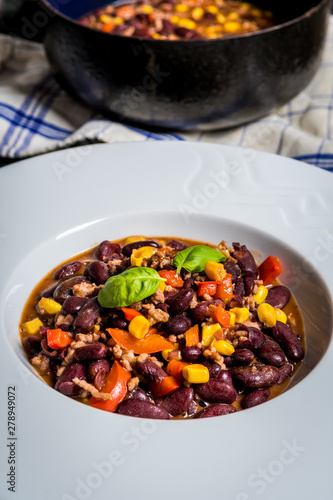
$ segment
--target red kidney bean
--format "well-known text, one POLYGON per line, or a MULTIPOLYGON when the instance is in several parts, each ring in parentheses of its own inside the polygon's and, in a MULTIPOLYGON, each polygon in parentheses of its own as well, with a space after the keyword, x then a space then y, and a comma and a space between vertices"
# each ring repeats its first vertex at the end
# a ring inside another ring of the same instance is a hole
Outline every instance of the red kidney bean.
POLYGON ((200 35, 193 30, 181 27, 177 27, 179 28, 175 28, 175 33, 180 37, 184 39, 199 39, 201 38, 200 35))
POLYGON ((261 360, 270 365, 278 367, 281 367, 286 361, 284 353, 279 345, 271 339, 267 338, 265 342, 259 351, 258 356, 261 360))
POLYGON ((194 346, 186 346, 188 347, 183 347, 181 350, 181 355, 183 360, 188 362, 193 363, 197 361, 201 358, 202 354, 202 350, 194 346))
POLYGON ((236 410, 232 405, 228 404, 216 404, 218 405, 207 406, 209 407, 205 408, 197 413, 194 418, 207 418, 220 416, 233 413, 237 411, 236 410))
POLYGON ((242 278, 236 278, 234 285, 234 295, 236 296, 243 297, 245 293, 244 282, 242 278))
POLYGON ((57 352, 59 351, 50 348, 47 343, 47 339, 43 339, 41 342, 41 347, 45 355, 50 358, 57 358, 59 353, 57 352))
POLYGON ((177 294, 177 292, 175 291, 172 291, 168 292, 164 292, 164 297, 165 301, 167 301, 177 294))
POLYGON ((288 325, 281 322, 277 321, 276 325, 271 329, 273 338, 277 341, 287 355, 291 360, 296 362, 301 361, 304 357, 304 351, 302 345, 300 341, 288 325))
MULTIPOLYGON (((170 240, 166 245, 178 251, 181 251, 188 247, 183 243, 176 240, 170 240)), ((163 20, 163 25, 165 21, 168 25, 171 25, 171 32, 174 28, 174 27, 172 23, 166 20, 163 20)))
POLYGON ((209 305, 208 305, 207 301, 203 301, 196 305, 196 307, 191 310, 191 316, 194 323, 201 323, 205 320, 206 314, 208 310, 209 305))
POLYGON ((273 385, 278 382, 279 376, 279 371, 277 367, 271 366, 263 366, 254 365, 250 366, 235 367, 230 369, 231 374, 234 381, 246 387, 260 388, 265 387, 269 387, 273 385))
POLYGON ((62 311, 67 314, 75 314, 89 301, 88 297, 70 296, 68 297, 67 297, 63 303, 62 307, 62 311))
POLYGON ((170 299, 168 301, 170 308, 169 310, 172 315, 179 315, 181 314, 188 308, 191 301, 193 297, 194 293, 193 289, 189 288, 190 289, 183 289, 178 292, 170 299))
POLYGON ((46 289, 41 292, 40 297, 43 298, 41 297, 49 298, 53 297, 54 292, 57 287, 58 287, 60 283, 64 281, 64 279, 60 280, 58 282, 54 284, 50 287, 46 289))
POLYGON ((138 387, 137 387, 129 394, 129 398, 134 399, 143 400, 141 401, 146 401, 150 402, 150 399, 147 393, 142 389, 138 387))
POLYGON ((182 388, 177 390, 171 394, 164 397, 158 405, 161 408, 165 409, 170 415, 174 416, 178 416, 187 411, 192 401, 194 396, 194 392, 192 388, 182 388))
POLYGON ((195 385, 194 390, 197 395, 204 400, 209 402, 216 403, 225 403, 230 404, 234 402, 238 397, 237 392, 234 387, 227 384, 220 380, 212 379, 205 383, 195 385))
POLYGON ((288 288, 284 286, 280 285, 271 288, 268 292, 265 302, 271 305, 275 308, 280 308, 280 309, 286 306, 289 301, 290 297, 290 292, 288 288))
POLYGON ((231 274, 232 280, 232 281, 234 284, 239 276, 240 278, 241 271, 239 266, 235 263, 231 261, 227 260, 227 261, 223 263, 224 268, 228 274, 231 274))
POLYGON ((96 375, 94 380, 94 384, 96 388, 98 391, 102 391, 105 379, 109 372, 109 370, 105 369, 101 369, 96 375))
POLYGON ((259 329, 252 327, 248 327, 242 324, 241 324, 239 328, 248 332, 247 340, 239 341, 237 347, 237 348, 258 349, 264 344, 265 340, 265 336, 259 329))
POLYGON ((89 281, 86 277, 82 276, 75 276, 61 282, 55 289, 53 294, 53 298, 57 301, 61 303, 63 303, 67 297, 71 296, 72 290, 74 285, 89 281))
POLYGON ((122 254, 127 257, 130 257, 132 251, 140 248, 144 246, 150 246, 156 248, 160 248, 160 245, 156 242, 151 240, 147 240, 145 241, 139 241, 135 242, 125 245, 122 249, 122 254))
POLYGON ((253 256, 249 250, 247 249, 246 245, 241 245, 238 243, 233 243, 234 253, 233 251, 233 256, 237 261, 238 265, 243 273, 252 273, 257 276, 257 267, 253 256))
POLYGON ((77 315, 74 321, 73 328, 74 333, 87 333, 92 330, 95 325, 97 320, 100 315, 102 309, 98 302, 98 298, 94 297, 87 302, 80 310, 77 315))
POLYGON ((280 384, 286 380, 288 376, 292 373, 294 368, 293 365, 287 362, 279 369, 279 379, 277 383, 280 384))
POLYGON ((233 381, 230 372, 227 370, 221 370, 217 376, 216 378, 233 387, 233 381))
POLYGON ((23 344, 29 356, 33 357, 37 355, 41 350, 41 341, 42 340, 37 337, 33 336, 28 336, 30 337, 26 337, 23 341, 23 344))
POLYGON ((201 364, 207 367, 209 371, 209 373, 210 379, 214 379, 218 378, 220 373, 222 369, 221 365, 218 364, 207 359, 205 359, 201 364))
POLYGON ((254 286, 254 282, 257 278, 257 274, 251 273, 244 273, 243 279, 244 283, 244 287, 245 291, 244 292, 244 296, 249 296, 253 292, 254 286))
POLYGON ((208 306, 213 305, 217 307, 221 305, 223 309, 224 308, 226 307, 224 301, 220 300, 222 299, 216 298, 218 299, 212 299, 208 301, 207 302, 208 306))
POLYGON ((69 330, 74 320, 74 316, 73 316, 69 314, 65 315, 60 312, 56 317, 55 326, 56 328, 60 328, 65 331, 69 330))
POLYGON ((116 243, 112 243, 107 240, 103 240, 99 245, 96 250, 96 257, 98 260, 106 262, 110 260, 112 255, 116 253, 116 254, 120 254, 121 252, 121 247, 120 245, 116 243))
POLYGON ((170 317, 170 319, 164 324, 166 331, 170 334, 178 335, 185 332, 191 327, 192 323, 190 319, 190 318, 184 316, 178 315, 170 317))
POLYGON ((229 308, 242 307, 243 307, 243 299, 241 295, 234 295, 230 301, 229 304, 229 308))
POLYGON ((86 379, 85 374, 85 367, 81 364, 77 363, 73 363, 67 367, 57 381, 55 385, 55 389, 65 395, 70 396, 77 396, 83 390, 71 380, 78 377, 81 381, 86 379))
POLYGON ((168 304, 164 303, 159 303, 158 305, 157 303, 155 307, 162 310, 162 311, 167 312, 168 312, 169 306, 168 304))
POLYGON ((74 356, 75 359, 80 362, 91 360, 91 361, 103 359, 106 355, 107 349, 106 345, 100 342, 93 342, 95 343, 90 343, 76 350, 74 356))
POLYGON ((254 358, 254 355, 252 351, 248 349, 236 349, 234 353, 233 353, 231 357, 234 365, 248 365, 253 362, 254 358))
POLYGON ((55 271, 54 275, 54 279, 58 280, 59 279, 71 276, 75 274, 75 273, 79 271, 82 265, 82 262, 78 261, 74 261, 72 262, 64 265, 55 271))
POLYGON ((254 390, 254 391, 248 394, 246 394, 241 403, 241 405, 243 409, 247 409, 256 406, 265 402, 269 398, 270 394, 270 390, 267 388, 262 388, 260 389, 254 390))
POLYGON ((100 284, 104 284, 108 279, 110 277, 108 267, 105 263, 98 260, 97 260, 90 262, 86 267, 84 272, 84 276, 86 276, 90 278, 93 282, 99 285, 100 284))
POLYGON ((125 330, 127 330, 129 323, 127 320, 120 318, 113 318, 111 321, 112 326, 113 328, 117 328, 125 330))
POLYGON ((48 336, 47 335, 48 328, 43 326, 40 326, 39 331, 40 334, 44 336, 48 336))
POLYGON ((96 376, 99 371, 104 371, 109 372, 110 366, 109 362, 105 359, 100 359, 98 360, 93 362, 89 364, 88 369, 88 376, 91 381, 95 381, 94 380, 96 376))
POLYGON ((148 379, 153 382, 161 382, 164 378, 168 376, 166 372, 156 364, 154 362, 147 360, 149 361, 137 362, 136 364, 136 368, 139 373, 143 375, 148 379))
POLYGON ((128 416, 145 418, 158 419, 169 419, 169 415, 167 411, 148 401, 138 399, 128 398, 120 403, 117 410, 117 413, 128 416))
MULTIPOLYGON (((166 19, 163 19, 162 22, 162 31, 165 33, 169 34, 173 32, 174 31, 174 27, 173 23, 166 19)), ((167 246, 171 246, 171 243, 175 242, 177 246, 172 246, 172 248, 174 248, 179 251, 184 249, 188 247, 180 242, 173 240, 171 240, 168 244, 167 246)))
POLYGON ((192 278, 187 278, 184 282, 183 289, 190 288, 194 286, 195 282, 194 278, 190 277, 192 278))

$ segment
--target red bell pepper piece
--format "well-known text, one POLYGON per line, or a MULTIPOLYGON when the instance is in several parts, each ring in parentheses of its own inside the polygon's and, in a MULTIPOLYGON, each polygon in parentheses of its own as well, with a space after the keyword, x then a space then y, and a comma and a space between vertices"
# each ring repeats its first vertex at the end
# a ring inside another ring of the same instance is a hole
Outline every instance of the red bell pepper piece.
POLYGON ((230 326, 230 313, 224 309, 220 304, 219 306, 217 306, 213 313, 213 319, 221 325, 222 327, 227 328, 230 326))
POLYGON ((152 333, 148 332, 144 338, 138 339, 132 335, 127 331, 116 328, 109 328, 105 330, 111 335, 111 336, 120 346, 128 350, 133 350, 137 354, 148 353, 148 354, 157 352, 161 351, 165 349, 174 349, 174 344, 170 342, 160 334, 152 333))
POLYGON ((59 328, 57 329, 51 329, 47 330, 47 343, 50 348, 55 349, 60 349, 65 347, 69 345, 74 340, 72 335, 68 332, 64 331, 59 328))
POLYGON ((198 285, 198 294, 197 292, 198 297, 202 297, 206 294, 211 296, 215 295, 215 294, 217 290, 217 282, 215 281, 206 281, 204 282, 200 282, 198 285))
POLYGON ((219 298, 225 302, 229 302, 230 300, 233 296, 233 289, 232 278, 231 274, 226 274, 222 280, 220 281, 222 282, 217 283, 217 288, 216 293, 213 298, 219 298))
POLYGON ((158 272, 158 273, 160 277, 166 279, 166 284, 177 288, 177 287, 181 287, 183 286, 184 282, 180 276, 175 272, 177 271, 169 270, 162 270, 158 272))
POLYGON ((282 268, 279 261, 277 257, 269 256, 258 268, 259 275, 259 279, 263 281, 263 285, 266 286, 273 283, 273 282, 280 274, 282 272, 282 268))

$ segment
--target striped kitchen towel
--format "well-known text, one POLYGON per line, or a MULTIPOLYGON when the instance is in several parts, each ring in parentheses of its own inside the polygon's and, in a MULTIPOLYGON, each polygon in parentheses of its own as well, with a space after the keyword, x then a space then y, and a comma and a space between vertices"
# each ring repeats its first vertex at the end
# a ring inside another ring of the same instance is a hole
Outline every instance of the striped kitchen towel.
POLYGON ((322 168, 333 171, 333 16, 332 16, 322 64, 315 77, 305 90, 286 105, 267 116, 253 123, 226 131, 158 133, 112 121, 96 113, 62 89, 54 78, 44 52, 43 46, 4 35, 0 35, 0 156, 7 158, 22 158, 86 142, 118 142, 160 140, 186 140, 211 142, 257 149, 299 159, 322 168))

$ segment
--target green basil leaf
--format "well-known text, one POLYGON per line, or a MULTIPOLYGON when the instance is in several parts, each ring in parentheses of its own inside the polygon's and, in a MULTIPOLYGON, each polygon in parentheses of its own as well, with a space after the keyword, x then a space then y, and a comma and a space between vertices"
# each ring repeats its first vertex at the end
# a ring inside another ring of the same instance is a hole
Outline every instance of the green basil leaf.
POLYGON ((173 265, 177 267, 178 275, 182 267, 189 272, 200 272, 204 271, 206 262, 208 261, 221 262, 225 261, 226 259, 225 255, 214 249, 210 247, 203 245, 198 245, 189 247, 181 251, 177 254, 173 260, 173 265))
POLYGON ((110 277, 98 294, 98 301, 102 307, 110 308, 117 307, 125 307, 148 297, 156 292, 162 279, 156 270, 148 267, 135 267, 130 269, 129 269, 118 275, 110 277))

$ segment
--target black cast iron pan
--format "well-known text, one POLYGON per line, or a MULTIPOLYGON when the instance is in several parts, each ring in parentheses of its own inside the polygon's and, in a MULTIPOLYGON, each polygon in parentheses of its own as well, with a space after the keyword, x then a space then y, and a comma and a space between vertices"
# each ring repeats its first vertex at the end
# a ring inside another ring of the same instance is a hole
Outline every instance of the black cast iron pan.
POLYGON ((199 129, 204 130, 233 127, 255 120, 287 102, 301 91, 311 80, 319 67, 326 35, 330 10, 330 0, 305 0, 298 2, 287 0, 256 0, 257 5, 273 11, 279 24, 260 32, 212 40, 172 41, 119 36, 97 31, 81 25, 75 20, 80 16, 109 2, 105 0, 40 0, 33 15, 21 19, 20 34, 28 38, 43 39, 50 62, 66 83, 87 103, 103 113, 122 120, 145 126, 178 129, 199 129))

